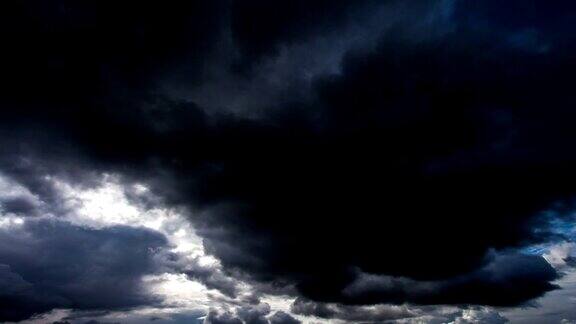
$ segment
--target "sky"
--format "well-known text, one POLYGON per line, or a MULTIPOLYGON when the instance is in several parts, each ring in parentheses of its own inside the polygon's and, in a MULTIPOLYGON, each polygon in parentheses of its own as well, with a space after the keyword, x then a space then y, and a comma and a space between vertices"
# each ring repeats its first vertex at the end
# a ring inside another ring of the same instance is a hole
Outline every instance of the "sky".
POLYGON ((572 1, 497 0, 188 0, 184 1, 24 0, 0 4, 0 38, 2 42, 0 109, 0 323, 40 324, 183 323, 213 324, 384 323, 429 324, 576 323, 576 93, 572 87, 576 68, 576 3, 572 1))

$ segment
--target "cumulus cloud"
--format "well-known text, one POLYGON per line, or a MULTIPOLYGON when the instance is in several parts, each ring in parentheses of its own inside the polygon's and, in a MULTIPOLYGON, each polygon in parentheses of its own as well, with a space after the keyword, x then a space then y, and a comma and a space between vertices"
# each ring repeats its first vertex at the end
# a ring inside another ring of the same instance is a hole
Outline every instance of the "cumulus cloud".
POLYGON ((242 324, 242 321, 234 316, 233 314, 227 311, 221 312, 217 310, 211 310, 208 314, 204 322, 207 324, 242 324))
POLYGON ((496 312, 484 309, 468 309, 462 311, 461 316, 457 317, 454 321, 450 322, 450 324, 472 324, 476 323, 497 324, 501 324, 509 322, 507 319, 496 312))
POLYGON ((235 309, 236 310, 226 310, 211 309, 203 322, 206 324, 240 324, 244 323, 257 324, 297 324, 302 323, 286 312, 278 311, 270 315, 270 306, 264 302, 257 305, 245 305, 235 309))

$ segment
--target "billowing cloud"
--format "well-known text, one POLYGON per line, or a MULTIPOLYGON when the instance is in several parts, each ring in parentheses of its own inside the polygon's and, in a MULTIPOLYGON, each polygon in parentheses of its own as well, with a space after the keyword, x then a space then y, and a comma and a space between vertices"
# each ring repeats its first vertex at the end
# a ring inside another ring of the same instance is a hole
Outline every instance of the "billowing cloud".
POLYGON ((257 324, 298 324, 302 322, 285 312, 281 311, 278 311, 271 314, 270 307, 268 304, 263 303, 251 306, 247 305, 238 308, 234 311, 213 309, 209 311, 204 321, 205 324, 240 324, 244 323, 257 324))
POLYGON ((111 309, 155 304, 154 298, 143 292, 139 280, 196 280, 226 303, 206 314, 207 322, 291 320, 260 302, 245 303, 246 295, 289 295, 299 313, 323 313, 320 317, 356 321, 366 318, 410 318, 411 310, 388 313, 405 304, 521 306, 557 287, 553 282, 562 276, 559 266, 571 263, 567 253, 555 248, 542 257, 525 253, 530 246, 563 242, 570 237, 557 229, 558 222, 573 222, 574 170, 573 89, 575 39, 571 32, 575 6, 511 1, 503 10, 497 1, 292 1, 191 1, 184 3, 82 2, 54 0, 3 5, 1 35, 7 58, 0 63, 6 94, 0 98, 0 190, 1 222, 0 274, 11 305, 4 316, 17 319, 54 308, 111 309), (85 203, 90 199, 75 192, 116 197, 93 191, 102 173, 117 175, 128 199, 139 206, 103 213, 85 203), (164 260, 177 275, 170 277, 157 270, 155 251, 170 250, 174 259, 164 260), (387 312, 371 311, 355 317, 346 317, 348 306, 357 309, 371 305, 387 308, 387 312), (195 237, 202 247, 174 248, 169 245, 192 244, 182 237, 195 237), (117 285, 127 291, 123 296, 111 295, 117 285), (18 189, 6 189, 3 183, 17 183, 18 189), (168 216, 177 209, 180 217, 168 216))

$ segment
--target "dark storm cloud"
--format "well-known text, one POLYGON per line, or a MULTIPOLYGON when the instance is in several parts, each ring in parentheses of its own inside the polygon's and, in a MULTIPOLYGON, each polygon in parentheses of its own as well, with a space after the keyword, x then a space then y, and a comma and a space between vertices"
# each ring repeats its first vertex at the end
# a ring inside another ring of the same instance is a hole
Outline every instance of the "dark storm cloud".
POLYGON ((556 273, 538 258, 509 254, 510 265, 526 266, 527 271, 507 271, 492 251, 513 250, 554 238, 547 219, 539 217, 542 210, 569 208, 575 189, 573 109, 575 102, 573 86, 575 44, 570 36, 572 5, 541 8, 544 2, 536 1, 535 10, 513 10, 514 19, 505 24, 493 1, 474 4, 463 1, 416 1, 370 50, 350 50, 337 74, 317 76, 311 81, 312 95, 305 100, 282 97, 257 120, 210 111, 195 102, 174 100, 158 86, 164 78, 186 73, 190 88, 200 85, 214 49, 226 34, 244 57, 228 73, 242 72, 263 57, 277 56, 278 48, 356 23, 364 10, 375 4, 363 1, 277 2, 194 2, 149 5, 47 1, 35 5, 30 1, 10 6, 3 23, 9 59, 2 62, 4 81, 10 81, 0 114, 3 157, 10 174, 30 178, 29 187, 36 187, 33 176, 78 169, 77 181, 82 181, 83 170, 106 170, 146 180, 172 203, 189 205, 199 211, 192 219, 209 252, 218 257, 229 272, 266 285, 293 286, 300 295, 316 301, 346 303, 404 302, 503 305, 521 304, 551 289, 556 273), (403 278, 401 284, 351 296, 344 289, 362 281, 358 268, 365 274, 403 278), (411 293, 425 282, 443 282, 422 300, 411 293), (34 173, 18 172, 28 155, 34 155, 34 173), (505 276, 506 282, 487 278, 494 273, 505 276), (464 291, 476 291, 479 295, 469 296, 464 291))
POLYGON ((45 312, 55 308, 72 308, 82 310, 110 310, 157 304, 160 300, 145 290, 141 285, 141 280, 144 275, 156 273, 162 265, 159 261, 161 249, 168 245, 163 235, 147 230, 124 227, 116 227, 99 230, 82 228, 61 222, 29 220, 20 228, 4 228, 0 230, 0 321, 15 321, 25 319, 34 314, 45 312))
POLYGON ((363 17, 363 11, 376 8, 380 5, 392 1, 355 1, 339 0, 333 1, 323 0, 311 2, 303 0, 272 2, 261 0, 251 0, 247 1, 233 1, 231 23, 232 36, 244 56, 251 60, 257 60, 263 56, 278 54, 279 46, 285 46, 298 41, 302 41, 317 35, 327 34, 352 22, 358 17, 363 17))
POLYGON ((323 303, 297 298, 290 309, 293 313, 304 316, 311 316, 336 321, 336 320, 343 321, 347 323, 411 323, 443 324, 447 323, 468 324, 476 323, 497 324, 507 323, 508 319, 492 309, 484 307, 473 307, 451 308, 439 306, 430 306, 414 307, 381 305, 363 306, 355 306, 323 303))
POLYGON ((299 298, 294 301, 291 307, 292 312, 299 315, 310 316, 326 319, 333 319, 342 320, 348 322, 356 322, 375 323, 390 322, 395 320, 408 319, 416 317, 416 313, 404 307, 382 306, 361 307, 333 304, 328 304, 310 301, 299 298))
MULTIPOLYGON (((368 55, 351 56, 344 66, 342 76, 319 81, 317 110, 321 115, 312 127, 301 121, 282 117, 283 124, 253 129, 238 145, 225 149, 221 172, 205 182, 206 201, 230 200, 242 206, 237 215, 215 211, 205 223, 199 222, 200 232, 207 240, 205 246, 228 266, 244 270, 261 280, 286 280, 296 282, 301 293, 314 300, 342 301, 341 291, 355 277, 350 268, 356 266, 367 272, 407 277, 419 281, 445 280, 473 272, 489 262, 488 250, 519 247, 549 239, 547 224, 537 214, 573 194, 573 152, 563 149, 570 144, 573 95, 567 87, 571 73, 570 56, 564 50, 540 55, 509 47, 503 43, 460 29, 440 39, 426 40, 401 40, 395 34, 385 38, 377 51, 368 55)), ((517 286, 519 293, 476 301, 454 298, 453 303, 478 302, 489 304, 520 303, 553 288, 546 282, 554 278, 544 272, 543 279, 536 279, 534 291, 528 292, 517 286)), ((406 295, 395 302, 413 301, 406 295)), ((444 293, 437 289, 438 298, 442 299, 444 293)))
POLYGON ((384 301, 395 303, 400 303, 407 301, 417 304, 468 304, 508 306, 519 304, 526 300, 538 297, 547 291, 557 288, 551 281, 559 277, 553 267, 540 256, 516 255, 500 255, 482 269, 466 275, 443 281, 416 281, 404 278, 385 277, 372 275, 361 275, 349 286, 344 289, 343 293, 345 302, 359 304, 369 304, 384 301))

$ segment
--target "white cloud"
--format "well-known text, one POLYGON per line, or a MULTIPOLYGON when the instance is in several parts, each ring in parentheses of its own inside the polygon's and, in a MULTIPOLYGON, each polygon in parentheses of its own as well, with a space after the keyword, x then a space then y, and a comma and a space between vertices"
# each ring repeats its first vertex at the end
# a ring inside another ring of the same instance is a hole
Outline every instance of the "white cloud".
POLYGON ((549 248, 548 252, 544 253, 543 256, 550 264, 556 268, 561 268, 567 265, 566 261, 568 257, 570 257, 576 250, 576 244, 569 242, 565 242, 560 244, 555 245, 549 248))
POLYGON ((447 324, 500 324, 508 322, 508 319, 507 319, 497 312, 489 308, 479 308, 477 309, 466 309, 462 310, 462 314, 454 320, 447 324))
POLYGON ((166 296, 165 304, 171 307, 178 308, 178 307, 192 309, 207 309, 210 305, 210 299, 207 295, 208 291, 205 286, 195 281, 190 280, 185 274, 179 273, 165 273, 161 275, 149 276, 143 279, 147 282, 149 289, 154 293, 166 296))

